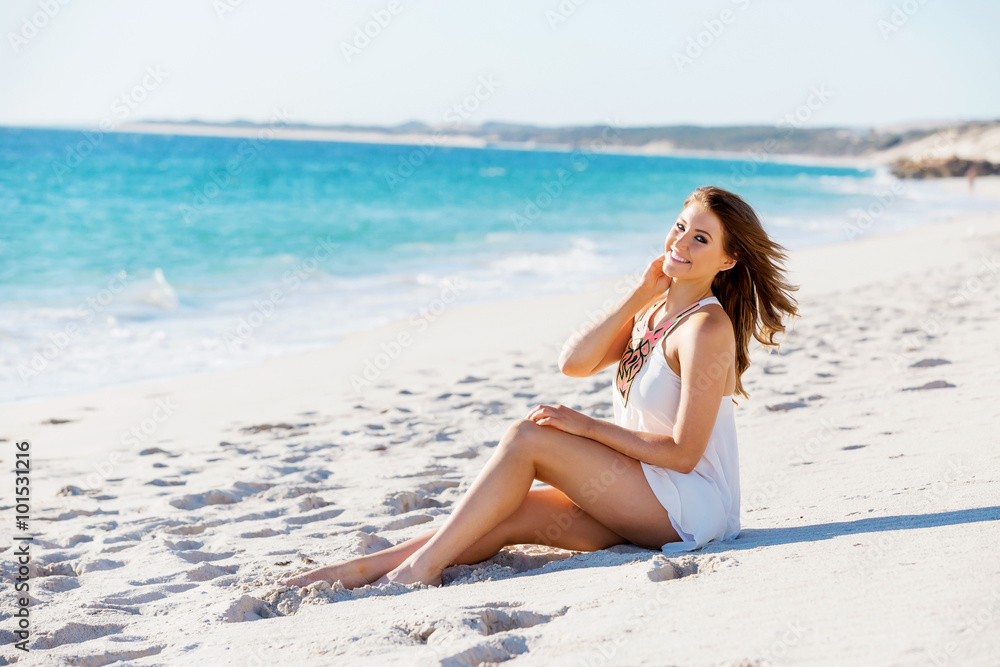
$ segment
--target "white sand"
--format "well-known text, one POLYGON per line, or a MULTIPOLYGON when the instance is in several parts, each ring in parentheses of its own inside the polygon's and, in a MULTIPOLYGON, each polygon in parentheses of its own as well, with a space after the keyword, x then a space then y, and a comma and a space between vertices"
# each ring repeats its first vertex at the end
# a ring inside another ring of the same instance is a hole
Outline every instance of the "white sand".
POLYGON ((485 565, 449 570, 450 585, 411 591, 309 591, 305 599, 266 583, 276 576, 381 548, 439 525, 489 456, 506 427, 538 403, 560 403, 610 420, 613 367, 590 379, 566 378, 555 363, 562 342, 594 312, 624 294, 614 282, 596 293, 446 311, 421 333, 408 322, 355 335, 328 350, 274 360, 258 367, 0 408, 5 461, 11 462, 14 438, 33 441, 32 531, 41 536, 32 549, 32 653, 27 657, 10 646, 14 610, 11 502, 4 500, 0 657, 26 664, 347 664, 482 664, 514 658, 517 665, 995 664, 1000 651, 1000 455, 998 445, 1000 354, 1000 216, 993 213, 918 229, 793 252, 792 279, 800 284, 801 313, 778 355, 756 350, 744 381, 752 397, 738 403, 744 529, 738 539, 669 559, 657 552, 628 547, 572 556, 539 548, 510 549, 485 565), (413 338, 370 386, 355 392, 350 379, 403 331, 413 338), (144 439, 132 448, 121 437, 135 427, 144 439), (249 432, 245 428, 264 424, 290 426, 249 432), (59 495, 70 484, 83 489, 78 495, 59 495))

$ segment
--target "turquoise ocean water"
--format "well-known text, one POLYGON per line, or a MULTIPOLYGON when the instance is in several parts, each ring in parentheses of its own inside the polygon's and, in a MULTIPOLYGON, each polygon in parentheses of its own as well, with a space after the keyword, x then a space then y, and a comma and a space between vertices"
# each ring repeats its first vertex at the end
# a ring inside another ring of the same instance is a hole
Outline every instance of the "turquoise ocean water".
POLYGON ((551 152, 173 136, 0 128, 0 402, 10 402, 136 381, 246 365, 274 355, 324 346, 349 332, 450 307, 587 289, 603 279, 639 271, 657 252, 686 195, 698 185, 713 184, 739 192, 757 209, 770 233, 788 248, 847 241, 854 234, 880 234, 933 221, 987 203, 949 196, 932 183, 898 183, 881 171, 741 160, 596 154, 586 149, 551 152))

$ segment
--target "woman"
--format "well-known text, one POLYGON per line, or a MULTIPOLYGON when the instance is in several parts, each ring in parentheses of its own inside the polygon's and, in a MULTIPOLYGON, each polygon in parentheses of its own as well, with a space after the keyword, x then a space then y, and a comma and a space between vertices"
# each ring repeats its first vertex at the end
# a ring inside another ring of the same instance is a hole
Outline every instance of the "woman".
POLYGON ((641 282, 593 327, 584 327, 567 342, 560 357, 561 372, 572 377, 589 377, 618 361, 614 392, 615 424, 596 419, 563 406, 540 405, 508 429, 487 464, 443 526, 379 552, 317 569, 285 581, 288 586, 301 586, 317 580, 341 581, 346 588, 389 582, 438 584, 445 566, 483 562, 508 545, 532 543, 579 551, 594 551, 625 543, 667 551, 695 549, 710 540, 734 538, 739 532, 739 477, 732 395, 746 396, 740 378, 749 365, 749 337, 773 347, 775 334, 783 332, 782 315, 794 316, 798 309, 778 265, 786 259, 783 248, 769 239, 753 209, 739 195, 708 185, 693 191, 666 237, 665 252, 648 265, 641 282), (546 488, 530 489, 535 479, 550 485, 546 488))

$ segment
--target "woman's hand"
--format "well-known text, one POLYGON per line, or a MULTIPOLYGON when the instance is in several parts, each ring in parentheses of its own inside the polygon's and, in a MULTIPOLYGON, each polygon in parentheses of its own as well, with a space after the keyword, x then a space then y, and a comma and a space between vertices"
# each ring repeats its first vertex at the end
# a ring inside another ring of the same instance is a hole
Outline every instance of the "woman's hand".
POLYGON ((638 289, 644 293, 649 295, 649 300, 656 298, 665 293, 672 283, 672 278, 663 272, 663 265, 666 258, 666 254, 661 254, 650 262, 644 273, 641 284, 638 289))
POLYGON ((546 405, 540 405, 529 413, 527 418, 542 426, 550 426, 571 434, 587 437, 593 418, 561 405, 554 406, 546 405))

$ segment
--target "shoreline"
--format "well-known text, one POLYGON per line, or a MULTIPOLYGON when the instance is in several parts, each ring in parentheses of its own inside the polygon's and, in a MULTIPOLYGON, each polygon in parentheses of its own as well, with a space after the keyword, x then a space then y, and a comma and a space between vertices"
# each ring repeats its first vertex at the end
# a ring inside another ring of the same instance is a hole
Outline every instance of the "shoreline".
MULTIPOLYGON (((459 134, 442 136, 423 133, 395 134, 380 132, 293 128, 205 126, 165 123, 128 123, 109 131, 118 134, 152 134, 164 136, 189 136, 237 139, 260 137, 263 131, 273 132, 273 140, 408 146, 426 146, 454 148, 566 153, 583 150, 604 154, 645 157, 667 157, 770 162, 808 166, 825 166, 870 170, 887 169, 887 162, 874 156, 847 156, 788 153, 767 153, 765 159, 759 159, 759 152, 750 152, 679 149, 663 146, 664 141, 637 147, 623 146, 596 148, 590 145, 576 146, 568 144, 539 144, 535 142, 492 142, 480 137, 459 134)), ((23 126, 23 129, 104 132, 99 126, 35 127, 23 126)))

